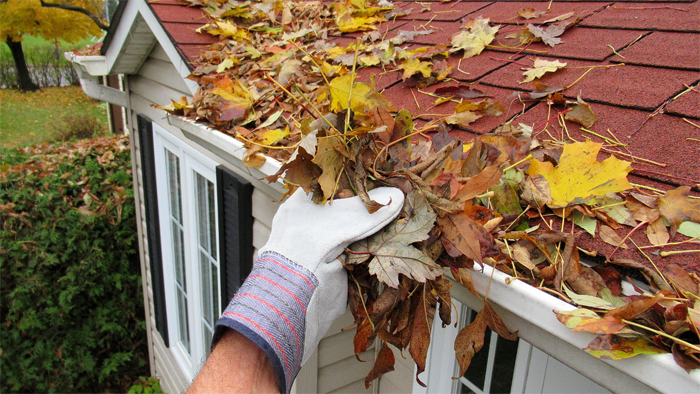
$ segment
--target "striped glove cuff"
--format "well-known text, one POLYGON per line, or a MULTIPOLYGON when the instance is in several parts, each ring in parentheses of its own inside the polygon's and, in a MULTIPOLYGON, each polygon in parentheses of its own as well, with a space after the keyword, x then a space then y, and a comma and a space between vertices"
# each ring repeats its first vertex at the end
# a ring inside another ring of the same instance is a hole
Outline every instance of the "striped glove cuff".
POLYGON ((271 361, 278 377, 281 393, 288 393, 294 380, 300 369, 303 355, 306 319, 306 311, 314 291, 318 285, 318 280, 312 272, 276 253, 266 252, 255 263, 252 271, 216 324, 216 331, 212 347, 217 343, 223 332, 223 327, 234 329, 248 338, 263 350, 271 361))

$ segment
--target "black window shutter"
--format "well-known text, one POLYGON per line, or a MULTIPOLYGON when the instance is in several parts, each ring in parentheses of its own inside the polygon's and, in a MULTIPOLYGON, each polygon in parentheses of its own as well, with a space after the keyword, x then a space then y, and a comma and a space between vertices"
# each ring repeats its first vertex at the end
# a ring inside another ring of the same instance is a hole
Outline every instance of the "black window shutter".
POLYGON ((162 259, 156 179, 152 121, 141 115, 137 115, 137 122, 139 134, 139 143, 141 155, 143 187, 144 191, 144 203, 146 216, 148 248, 153 295, 156 327, 164 341, 166 347, 169 347, 165 294, 165 288, 163 276, 163 263, 162 259))
POLYGON ((253 259, 252 230, 253 226, 252 207, 252 196, 253 188, 252 184, 223 166, 218 166, 216 170, 219 214, 220 260, 222 297, 223 301, 221 306, 223 311, 252 269, 253 259))

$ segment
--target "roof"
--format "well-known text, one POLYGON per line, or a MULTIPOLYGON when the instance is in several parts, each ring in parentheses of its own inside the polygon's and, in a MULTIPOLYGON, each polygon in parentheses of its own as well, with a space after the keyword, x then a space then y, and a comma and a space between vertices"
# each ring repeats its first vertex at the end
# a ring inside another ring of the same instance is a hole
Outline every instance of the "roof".
MULTIPOLYGON (((626 146, 600 152, 599 161, 616 151, 616 156, 634 163, 629 179, 642 193, 652 188, 665 191, 688 185, 695 196, 700 195, 700 90, 700 1, 662 2, 591 2, 553 1, 548 13, 534 19, 526 20, 518 16, 518 9, 529 8, 546 11, 550 5, 548 1, 534 2, 442 2, 394 2, 395 8, 411 12, 380 24, 378 30, 389 39, 402 30, 432 32, 407 41, 404 45, 417 46, 449 44, 452 35, 460 31, 462 24, 478 16, 489 17, 491 22, 503 25, 493 44, 479 56, 463 60, 460 53, 450 56, 447 61, 454 67, 449 76, 453 81, 439 83, 423 89, 409 86, 409 81, 402 81, 400 71, 385 71, 374 66, 358 70, 359 81, 368 82, 373 75, 377 88, 399 109, 406 109, 423 121, 431 120, 434 114, 453 113, 454 103, 433 107, 435 99, 427 94, 456 82, 469 84, 501 101, 508 110, 500 117, 485 117, 454 133, 468 140, 470 135, 491 133, 508 120, 535 126, 535 132, 564 133, 563 129, 551 117, 555 115, 545 102, 520 101, 517 95, 534 89, 528 84, 521 84, 523 67, 531 67, 535 57, 566 62, 568 67, 542 77, 537 81, 552 86, 576 85, 563 93, 568 100, 579 97, 589 103, 598 120, 587 133, 568 120, 566 124, 570 139, 604 142, 600 136, 617 139, 626 146), (521 25, 540 22, 570 12, 580 16, 579 22, 561 35, 564 43, 550 47, 541 42, 517 49, 512 48, 515 39, 506 37, 521 25)), ((202 50, 218 40, 212 36, 195 32, 207 21, 206 13, 199 8, 190 8, 175 0, 153 0, 150 6, 182 56, 192 64, 202 50)), ((695 253, 675 255, 666 258, 650 255, 658 265, 677 263, 692 271, 700 272, 700 258, 695 253)), ((609 256, 614 247, 583 232, 576 241, 584 249, 609 256)), ((645 259, 636 249, 619 249, 616 258, 645 259)), ((364 33, 351 33, 332 38, 338 45, 347 45, 364 33)), ((638 244, 647 244, 645 232, 639 231, 630 236, 638 244)), ((697 244, 675 245, 674 250, 697 249, 697 244)), ((624 226, 615 231, 623 238, 631 229, 624 226)))

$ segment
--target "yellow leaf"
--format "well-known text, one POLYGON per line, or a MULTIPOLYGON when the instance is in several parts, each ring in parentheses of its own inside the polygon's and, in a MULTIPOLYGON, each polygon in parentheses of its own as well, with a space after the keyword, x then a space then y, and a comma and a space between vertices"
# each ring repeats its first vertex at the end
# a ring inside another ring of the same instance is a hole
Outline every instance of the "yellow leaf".
POLYGON ((467 126, 478 119, 483 116, 475 112, 467 111, 459 112, 449 116, 445 120, 448 124, 452 124, 462 126, 467 126))
POLYGON ((208 33, 214 35, 218 35, 226 38, 230 38, 234 40, 246 40, 251 39, 246 29, 240 28, 235 24, 230 22, 220 21, 215 21, 216 28, 211 28, 214 26, 209 24, 209 30, 207 30, 208 33))
POLYGON ((352 99, 350 105, 352 111, 372 111, 379 108, 391 109, 392 105, 384 96, 379 93, 370 85, 363 83, 354 83, 351 91, 351 86, 355 77, 349 74, 334 79, 330 82, 331 110, 338 112, 347 108, 351 92, 352 94, 352 99))
POLYGON ((221 73, 227 69, 232 67, 239 62, 238 61, 237 59, 228 58, 223 61, 217 66, 217 73, 221 73))
POLYGON ((360 56, 359 59, 362 63, 363 65, 368 66, 372 66, 377 65, 381 62, 380 61, 379 57, 375 55, 369 55, 365 56, 360 56))
POLYGON ((568 63, 562 63, 557 60, 553 61, 544 60, 537 58, 534 60, 533 69, 528 69, 522 74, 526 77, 524 81, 519 81, 519 83, 525 83, 530 82, 537 78, 538 79, 548 72, 554 72, 561 68, 565 67, 568 63))
POLYGON ((281 129, 267 129, 256 133, 256 135, 259 139, 260 144, 268 146, 272 146, 289 135, 289 129, 288 127, 283 130, 281 129))
POLYGON ((339 153, 343 148, 342 141, 340 136, 330 136, 323 138, 319 138, 316 155, 312 161, 322 169, 322 173, 318 180, 319 184, 323 192, 324 200, 329 199, 333 194, 335 187, 338 174, 342 168, 343 164, 343 156, 339 153))
POLYGON ((629 162, 620 160, 612 156, 601 162, 596 161, 597 154, 603 145, 589 140, 585 142, 565 145, 559 163, 556 169, 550 162, 541 162, 535 159, 531 160, 528 175, 542 175, 548 182, 551 193, 551 205, 555 207, 564 207, 577 204, 586 203, 592 197, 618 192, 631 188, 626 176, 632 169, 629 162))
POLYGON ((403 74, 402 79, 405 80, 409 78, 413 75, 419 72, 426 78, 430 77, 431 72, 432 64, 431 62, 422 62, 416 58, 412 58, 399 65, 398 68, 404 70, 403 74))
POLYGON ((464 50, 464 58, 472 57, 481 53, 485 47, 493 41, 501 25, 489 26, 489 18, 478 17, 467 24, 467 28, 452 36, 451 42, 453 47, 452 52, 464 50))

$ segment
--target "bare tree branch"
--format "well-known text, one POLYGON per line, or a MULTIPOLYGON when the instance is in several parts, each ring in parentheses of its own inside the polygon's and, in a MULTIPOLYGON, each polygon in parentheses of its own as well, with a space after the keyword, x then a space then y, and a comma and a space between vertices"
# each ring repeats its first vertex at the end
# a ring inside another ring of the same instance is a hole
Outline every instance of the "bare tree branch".
POLYGON ((86 9, 81 7, 63 4, 49 3, 45 2, 44 0, 40 0, 41 6, 47 8, 55 8, 82 13, 91 18, 96 25, 101 29, 105 31, 109 30, 109 26, 101 22, 98 17, 86 9))

